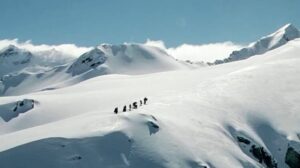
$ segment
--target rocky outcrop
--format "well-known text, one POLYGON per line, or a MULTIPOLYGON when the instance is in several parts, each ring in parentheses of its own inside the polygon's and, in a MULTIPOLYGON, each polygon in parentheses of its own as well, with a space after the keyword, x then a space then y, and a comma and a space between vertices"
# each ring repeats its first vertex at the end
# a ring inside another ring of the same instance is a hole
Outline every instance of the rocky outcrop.
POLYGON ((258 163, 265 164, 267 168, 277 168, 277 164, 275 160, 272 158, 271 154, 268 153, 264 148, 260 146, 252 145, 251 148, 250 152, 252 153, 253 157, 254 157, 260 162, 258 163))
POLYGON ((300 153, 296 151, 293 147, 288 147, 285 158, 285 163, 291 168, 299 168, 300 166, 300 153))
POLYGON ((34 108, 34 100, 32 99, 24 99, 24 100, 16 102, 16 104, 14 108, 13 107, 13 111, 19 113, 23 113, 30 110, 34 108))
POLYGON ((252 141, 251 139, 241 135, 238 135, 236 138, 237 141, 244 152, 249 155, 261 164, 268 168, 277 168, 277 164, 276 161, 268 151, 263 147, 252 141))
POLYGON ((25 113, 33 109, 35 105, 35 100, 31 99, 24 99, 22 100, 5 104, 0 105, 0 118, 1 118, 6 122, 8 122, 13 119, 17 117, 22 113, 25 113))
POLYGON ((104 63, 107 59, 107 57, 104 52, 97 48, 94 48, 94 49, 80 56, 69 68, 67 72, 73 74, 71 75, 76 75, 81 74, 90 70, 96 68, 100 65, 104 63))

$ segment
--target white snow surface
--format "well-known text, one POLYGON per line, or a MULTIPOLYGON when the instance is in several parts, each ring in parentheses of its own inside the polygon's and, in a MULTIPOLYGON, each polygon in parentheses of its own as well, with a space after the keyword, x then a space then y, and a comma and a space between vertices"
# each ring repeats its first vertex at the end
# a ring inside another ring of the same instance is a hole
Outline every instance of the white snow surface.
MULTIPOLYGON (((95 77, 77 84, 59 89, 37 92, 18 96, 0 97, 0 163, 1 167, 18 168, 24 167, 63 168, 86 167, 123 168, 127 167, 136 168, 199 168, 203 167, 216 168, 236 168, 240 167, 253 168, 267 167, 259 163, 249 152, 247 147, 236 140, 238 136, 247 137, 251 142, 264 148, 276 161, 278 168, 289 168, 284 159, 288 146, 292 146, 299 151, 300 115, 300 66, 300 39, 294 39, 283 46, 268 52, 259 57, 252 57, 246 60, 193 70, 179 69, 172 71, 148 74, 132 75, 136 67, 129 68, 128 75, 114 74, 95 77), (19 101, 25 99, 34 100, 34 108, 6 122, 1 117, 11 112, 12 105, 19 101), (149 99, 147 105, 143 105, 134 110, 124 113, 114 114, 113 109, 119 106, 119 111, 126 105, 145 97, 149 99), (160 126, 156 129, 153 125, 160 126)), ((117 51, 122 51, 125 47, 127 52, 119 52, 113 53, 111 46, 101 45, 101 52, 112 54, 113 58, 100 65, 111 71, 122 72, 124 61, 119 61, 118 56, 126 60, 126 64, 133 65, 130 55, 123 55, 128 52, 137 52, 133 46, 120 46, 117 51), (112 68, 114 65, 120 69, 112 68)), ((151 56, 138 58, 145 61, 141 66, 147 69, 148 59, 155 59, 151 56)), ((171 64, 167 61, 168 69, 177 68, 177 63, 171 64)), ((167 66, 162 64, 154 64, 159 68, 167 66)), ((25 91, 30 84, 22 86, 25 91)), ((167 56, 162 59, 169 60, 167 56)), ((151 52, 161 52, 156 50, 151 52)))
POLYGON ((246 59, 252 56, 256 55, 260 55, 265 53, 268 51, 272 50, 281 46, 287 43, 287 42, 300 37, 300 31, 293 25, 289 23, 289 24, 286 25, 282 27, 275 32, 262 38, 255 42, 251 43, 248 47, 235 51, 232 52, 229 57, 223 60, 217 60, 216 63, 230 62, 235 61, 246 59))

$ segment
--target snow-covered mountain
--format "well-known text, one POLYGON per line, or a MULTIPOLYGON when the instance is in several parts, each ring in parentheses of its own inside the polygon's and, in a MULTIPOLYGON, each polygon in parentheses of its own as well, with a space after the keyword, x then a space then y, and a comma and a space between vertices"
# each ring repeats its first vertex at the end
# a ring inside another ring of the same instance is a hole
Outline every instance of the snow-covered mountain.
POLYGON ((95 48, 90 51, 82 55, 68 68, 68 72, 74 74, 72 75, 76 75, 81 74, 97 67, 106 62, 107 58, 107 57, 104 52, 97 48, 95 48))
POLYGON ((88 71, 97 67, 101 67, 107 71, 107 73, 126 74, 143 74, 173 70, 179 69, 184 67, 184 65, 178 62, 164 51, 158 48, 140 44, 127 44, 117 45, 103 44, 86 53, 81 56, 73 63, 69 69, 69 73, 71 70, 73 74, 80 74, 88 71))
MULTIPOLYGON (((96 77, 69 87, 17 96, 0 97, 0 167, 19 168, 28 167, 63 168, 86 167, 90 168, 103 167, 123 168, 127 167, 134 168, 234 168, 242 167, 247 168, 300 168, 300 162, 300 66, 300 39, 295 39, 283 46, 268 52, 259 57, 244 60, 195 70, 176 70, 167 72, 136 75, 122 75, 114 74, 96 77), (134 102, 138 101, 138 108, 125 112, 121 112, 124 105, 128 106, 134 102), (147 104, 139 103, 145 97, 149 98, 147 104), (113 113, 118 106, 119 114, 113 113)), ((131 45, 117 46, 122 50, 114 54, 115 48, 111 45, 99 47, 82 56, 67 66, 53 70, 68 74, 76 78, 102 67, 108 72, 114 70, 111 66, 116 62, 125 59, 130 68, 135 69, 135 58, 139 55, 123 54, 137 52, 135 48, 140 46, 131 45), (98 68, 91 65, 98 62, 98 68)), ((149 57, 142 54, 141 60, 161 59, 157 55, 149 57)), ((140 47, 142 51, 159 52, 157 49, 140 47)), ((177 63, 171 62, 167 66, 177 67, 177 63)))
MULTIPOLYGON (((50 61, 47 69, 38 67, 39 71, 26 71, 18 69, 16 71, 16 67, 12 66, 16 72, 12 73, 8 73, 2 76, 0 83, 0 95, 16 95, 28 93, 36 91, 47 90, 51 90, 75 84, 94 77, 109 74, 117 74, 132 75, 152 73, 186 68, 186 65, 177 61, 161 49, 140 44, 133 44, 113 45, 103 44, 83 54, 74 60, 72 60, 62 65, 57 63, 57 61, 51 66, 50 61)), ((23 67, 29 68, 29 66, 24 65, 23 67)), ((42 61, 34 61, 38 62, 42 61)))
POLYGON ((0 76, 2 76, 6 74, 15 72, 27 67, 31 60, 33 56, 31 52, 24 50, 18 48, 12 45, 9 45, 9 46, 5 48, 0 51, 0 76))
POLYGON ((73 58, 55 50, 55 49, 36 52, 32 52, 25 49, 19 48, 13 45, 10 45, 0 50, 0 77, 11 74, 17 74, 23 72, 32 72, 34 73, 51 69, 56 66, 62 65, 67 63, 74 59, 75 58, 73 58))
POLYGON ((248 47, 240 49, 240 50, 232 52, 229 57, 223 60, 217 60, 214 64, 219 64, 229 62, 241 60, 246 59, 252 56, 256 55, 260 55, 265 53, 268 51, 272 50, 281 46, 292 40, 300 37, 300 32, 296 27, 291 24, 287 24, 275 32, 267 36, 263 37, 259 40, 255 42, 250 44, 248 47))

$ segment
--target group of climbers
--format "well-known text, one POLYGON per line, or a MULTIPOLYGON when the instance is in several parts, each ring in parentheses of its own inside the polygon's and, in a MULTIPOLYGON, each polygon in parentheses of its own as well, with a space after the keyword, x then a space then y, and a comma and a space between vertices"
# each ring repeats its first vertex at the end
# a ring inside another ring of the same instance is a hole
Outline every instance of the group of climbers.
MULTIPOLYGON (((128 105, 128 109, 127 110, 127 105, 124 105, 122 111, 123 112, 132 111, 130 110, 137 109, 138 107, 138 102, 139 104, 139 106, 146 105, 148 100, 148 99, 146 96, 144 99, 140 100, 138 101, 140 102, 135 101, 137 102, 133 102, 133 103, 128 105)), ((117 106, 114 110, 114 112, 116 115, 119 111, 117 106)))

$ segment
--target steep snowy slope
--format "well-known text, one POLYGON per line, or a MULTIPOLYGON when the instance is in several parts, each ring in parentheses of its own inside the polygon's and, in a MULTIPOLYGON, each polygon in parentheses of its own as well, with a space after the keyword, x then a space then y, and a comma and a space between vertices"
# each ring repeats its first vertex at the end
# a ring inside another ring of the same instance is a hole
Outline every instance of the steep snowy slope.
POLYGON ((35 72, 21 71, 17 73, 5 75, 2 78, 0 82, 0 95, 17 95, 44 90, 51 90, 75 84, 93 77, 108 74, 143 74, 166 71, 186 68, 187 66, 177 61, 171 57, 165 52, 157 48, 139 44, 124 44, 122 45, 101 45, 82 55, 78 58, 64 65, 57 66, 47 70, 35 72))
POLYGON ((300 32, 296 27, 291 24, 287 24, 275 32, 267 36, 263 37, 259 40, 253 43, 252 43, 247 47, 237 51, 233 51, 230 55, 229 58, 227 58, 223 60, 218 60, 214 63, 218 64, 235 61, 246 59, 252 56, 257 55, 263 54, 269 51, 279 47, 296 38, 300 38, 300 32))
POLYGON ((108 75, 94 78, 69 87, 19 96, 0 98, 0 165, 12 168, 27 167, 60 168, 86 167, 93 168, 99 167, 164 168, 217 168, 232 167, 259 168, 263 167, 296 168, 300 166, 300 104, 300 56, 300 40, 295 39, 282 47, 273 50, 260 57, 253 57, 246 60, 204 68, 197 70, 182 70, 151 74, 131 76, 119 75, 108 75), (113 109, 118 106, 120 110, 126 105, 144 98, 148 97, 147 105, 140 106, 135 110, 124 113, 114 114, 113 109), (10 118, 11 113, 16 114, 10 118), (5 121, 5 117, 11 119, 5 121), (13 111, 17 107, 18 111, 13 111))

